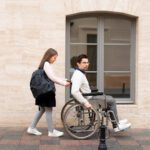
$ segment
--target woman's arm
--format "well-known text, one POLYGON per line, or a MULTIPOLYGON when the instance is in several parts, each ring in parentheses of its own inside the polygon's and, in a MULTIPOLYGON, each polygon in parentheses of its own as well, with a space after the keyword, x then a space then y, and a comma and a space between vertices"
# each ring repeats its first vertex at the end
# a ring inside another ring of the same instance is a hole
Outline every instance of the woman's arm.
POLYGON ((45 62, 44 67, 45 68, 43 68, 45 72, 49 79, 50 79, 54 82, 60 85, 61 85, 65 86, 67 83, 67 82, 64 78, 64 80, 56 76, 54 72, 53 71, 52 66, 47 62, 45 62))

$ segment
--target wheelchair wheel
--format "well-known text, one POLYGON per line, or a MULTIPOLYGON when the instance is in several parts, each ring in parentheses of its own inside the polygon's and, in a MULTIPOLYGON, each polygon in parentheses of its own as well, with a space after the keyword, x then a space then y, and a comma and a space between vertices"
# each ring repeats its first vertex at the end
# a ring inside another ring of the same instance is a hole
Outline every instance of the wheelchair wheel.
POLYGON ((64 121, 63 124, 66 131, 69 135, 76 139, 85 139, 89 138, 96 133, 96 132, 100 125, 100 120, 98 112, 94 109, 87 109, 83 106, 80 104, 74 104, 74 105, 70 107, 70 108, 66 110, 63 120, 64 121))
POLYGON ((63 117, 67 109, 69 108, 76 103, 74 99, 72 99, 70 100, 66 103, 65 104, 62 109, 61 112, 61 118, 62 124, 64 122, 63 118, 65 117, 63 117))

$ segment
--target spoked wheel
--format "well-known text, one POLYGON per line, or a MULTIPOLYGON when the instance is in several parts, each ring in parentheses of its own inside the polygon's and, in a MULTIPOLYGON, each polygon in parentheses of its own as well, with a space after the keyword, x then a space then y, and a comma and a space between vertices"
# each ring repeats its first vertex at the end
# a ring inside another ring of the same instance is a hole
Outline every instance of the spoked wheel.
POLYGON ((83 105, 79 104, 74 104, 74 105, 70 107, 70 108, 66 110, 63 120, 64 127, 67 133, 74 138, 79 139, 86 139, 92 136, 96 132, 100 125, 100 120, 99 116, 97 112, 94 108, 90 109, 86 109, 83 105))
POLYGON ((71 107, 76 103, 74 99, 72 99, 68 101, 63 107, 61 111, 61 119, 63 123, 64 121, 64 117, 63 117, 67 109, 71 107))

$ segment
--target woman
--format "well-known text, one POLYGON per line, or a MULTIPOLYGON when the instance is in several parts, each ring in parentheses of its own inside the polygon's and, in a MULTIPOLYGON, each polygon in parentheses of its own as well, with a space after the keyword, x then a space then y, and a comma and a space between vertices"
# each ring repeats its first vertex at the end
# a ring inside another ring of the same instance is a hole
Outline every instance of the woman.
MULTIPOLYGON (((59 131, 55 129, 54 129, 53 125, 52 116, 52 107, 55 107, 56 105, 55 92, 52 91, 45 94, 43 94, 37 97, 36 100, 35 104, 39 106, 39 109, 36 113, 30 127, 27 129, 27 133, 37 135, 41 135, 42 133, 37 130, 36 127, 36 126, 38 122, 42 116, 45 111, 46 117, 46 119, 48 127, 48 136, 57 137, 61 136, 65 133, 59 131)), ((55 62, 58 55, 57 51, 51 48, 49 48, 45 53, 43 57, 39 66, 39 69, 43 69, 48 77, 50 79, 55 83, 60 84, 58 85, 69 86, 70 84, 70 82, 66 82, 68 81, 61 79, 54 74, 53 69, 53 63, 55 62)))

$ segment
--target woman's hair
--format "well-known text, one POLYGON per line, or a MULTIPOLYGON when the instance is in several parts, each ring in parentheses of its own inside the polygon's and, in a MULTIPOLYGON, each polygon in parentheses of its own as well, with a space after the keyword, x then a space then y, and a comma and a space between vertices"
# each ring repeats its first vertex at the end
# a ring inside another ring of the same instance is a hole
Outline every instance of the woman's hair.
POLYGON ((43 69, 44 65, 45 62, 50 60, 51 58, 52 57, 56 55, 58 55, 57 51, 51 48, 49 48, 45 53, 42 59, 38 68, 41 69, 43 69))
POLYGON ((82 54, 78 56, 77 59, 77 63, 81 63, 81 62, 83 58, 88 59, 88 56, 86 54, 82 54))

